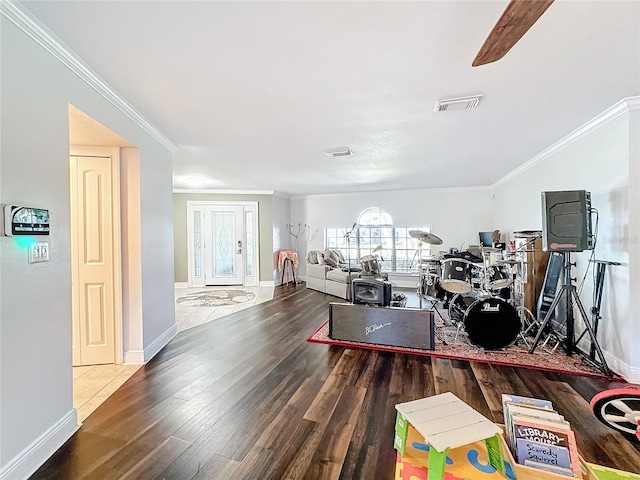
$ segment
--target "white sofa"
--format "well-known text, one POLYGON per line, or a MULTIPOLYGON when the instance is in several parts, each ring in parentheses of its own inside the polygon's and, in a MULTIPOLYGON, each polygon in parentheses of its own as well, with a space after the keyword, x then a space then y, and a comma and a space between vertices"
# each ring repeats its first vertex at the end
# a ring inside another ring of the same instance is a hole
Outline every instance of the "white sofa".
MULTIPOLYGON (((307 254, 306 271, 306 283, 308 288, 345 299, 349 298, 349 272, 343 271, 334 258, 335 266, 328 264, 323 261, 325 256, 329 257, 330 253, 328 250, 322 251, 311 251, 307 254)), ((354 274, 352 271, 352 278, 354 274)))

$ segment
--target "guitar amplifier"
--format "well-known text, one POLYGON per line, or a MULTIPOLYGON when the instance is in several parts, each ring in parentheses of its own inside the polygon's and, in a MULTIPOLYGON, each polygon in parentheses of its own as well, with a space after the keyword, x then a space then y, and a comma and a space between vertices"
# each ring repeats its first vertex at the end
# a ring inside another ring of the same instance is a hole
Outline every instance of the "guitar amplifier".
POLYGON ((329 338, 336 340, 342 340, 359 342, 371 344, 431 350, 435 350, 434 335, 434 318, 433 311, 424 309, 389 307, 380 307, 339 303, 330 303, 329 310, 329 338))

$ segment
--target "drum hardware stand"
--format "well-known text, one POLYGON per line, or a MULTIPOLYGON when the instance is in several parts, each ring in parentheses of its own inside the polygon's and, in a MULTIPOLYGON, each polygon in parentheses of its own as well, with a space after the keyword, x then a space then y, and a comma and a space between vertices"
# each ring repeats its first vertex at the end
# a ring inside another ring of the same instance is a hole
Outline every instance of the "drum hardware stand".
MULTIPOLYGON (((521 316, 528 325, 520 335, 524 343, 528 348, 530 345, 526 338, 527 336, 537 334, 536 328, 540 328, 540 324, 531 311, 523 306, 517 308, 521 309, 521 316)), ((558 335, 552 330, 545 338, 540 345, 547 353, 554 353, 555 351, 562 342, 558 335), (547 346, 552 339, 555 340, 555 345, 551 348, 547 348, 547 346)))
MULTIPOLYGON (((444 346, 448 345, 448 344, 444 337, 436 331, 435 327, 434 325, 434 330, 433 332, 436 337, 441 341, 444 346)), ((438 311, 438 315, 440 315, 442 319, 442 317, 438 311)), ((437 309, 436 310, 437 312, 437 309)))
POLYGON ((529 354, 533 354, 559 302, 563 295, 565 296, 566 306, 566 315, 565 320, 566 326, 565 349, 567 356, 571 356, 575 352, 579 353, 575 339, 574 330, 573 301, 575 301, 591 339, 591 344, 597 353, 601 364, 596 366, 600 367, 606 375, 612 374, 608 367, 603 353, 597 341, 596 336, 587 316, 586 312, 581 302, 575 286, 571 277, 571 267, 576 264, 570 262, 570 252, 565 251, 563 263, 564 275, 564 281, 561 288, 557 293, 548 311, 543 320, 533 343, 529 350, 529 354))
POLYGON ((454 339, 454 348, 457 347, 457 342, 458 336, 461 330, 462 326, 462 322, 458 322, 454 339))
POLYGON ((517 309, 523 325, 527 325, 526 329, 522 330, 519 334, 519 336, 527 347, 530 346, 526 338, 530 329, 535 325, 535 320, 530 322, 529 319, 530 318, 533 318, 533 314, 524 306, 516 306, 516 310, 517 309), (530 316, 528 318, 527 313, 530 316))
MULTIPOLYGON (((444 318, 435 304, 439 301, 435 300, 428 299, 428 300, 431 304, 430 307, 426 307, 429 309, 433 309, 444 323, 446 322, 444 318)), ((422 302, 422 298, 420 298, 420 305, 422 302)), ((422 308, 421 304, 420 307, 421 308, 422 308)))
MULTIPOLYGON (((422 302, 423 296, 425 292, 422 291, 422 281, 421 274, 420 275, 419 285, 417 294, 419 299, 419 309, 423 309, 422 302)), ((437 300, 433 300, 429 299, 431 306, 427 309, 433 309, 437 314, 443 322, 443 324, 446 322, 436 305, 437 300)), ((442 341, 443 345, 448 345, 447 341, 445 340, 443 336, 436 332, 434 326, 434 335, 442 341)))
MULTIPOLYGON (((600 310, 602 299, 606 269, 607 265, 617 266, 622 265, 618 262, 598 260, 591 260, 589 261, 596 264, 596 272, 594 280, 594 305, 590 310, 592 319, 594 336, 597 336, 599 322, 602 318, 600 315, 600 310)), ((589 358, 593 362, 595 362, 596 345, 592 342, 590 346, 589 358)), ((576 344, 581 340, 587 331, 586 328, 578 338, 576 344)))

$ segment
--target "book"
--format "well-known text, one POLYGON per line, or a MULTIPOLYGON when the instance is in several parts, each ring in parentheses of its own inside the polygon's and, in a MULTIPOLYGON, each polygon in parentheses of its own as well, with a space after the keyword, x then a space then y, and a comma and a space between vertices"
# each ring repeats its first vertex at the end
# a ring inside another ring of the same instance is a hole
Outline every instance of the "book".
POLYGON ((548 444, 530 440, 523 438, 518 438, 516 441, 516 458, 519 464, 537 467, 538 464, 560 468, 566 470, 573 477, 573 471, 571 470, 570 455, 568 448, 557 445, 548 444))
MULTIPOLYGON (((555 466, 572 469, 573 475, 582 479, 579 457, 574 433, 568 424, 543 419, 524 416, 516 416, 512 418, 515 443, 511 445, 515 450, 518 463, 523 463, 528 454, 523 450, 523 459, 519 457, 520 451, 528 446, 537 447, 536 451, 532 452, 540 457, 538 462, 547 465, 554 464, 550 461, 556 454, 558 462, 555 466), (560 448, 567 449, 568 458, 565 457, 560 448), (561 459, 569 461, 560 462, 561 459), (518 444, 520 440, 522 447, 518 444)), ((530 455, 529 460, 535 461, 530 455)))
POLYGON ((531 417, 557 421, 564 421, 564 418, 557 412, 546 407, 537 407, 530 405, 506 402, 503 407, 505 429, 507 434, 507 441, 512 451, 515 451, 515 440, 513 434, 513 417, 516 415, 530 416, 531 417))
MULTIPOLYGON (((567 424, 563 417, 554 410, 532 406, 528 406, 517 404, 507 403, 504 408, 505 424, 506 433, 510 445, 515 445, 515 439, 513 433, 513 417, 518 416, 525 416, 553 421, 567 424)), ((516 448, 512 447, 512 451, 516 448)))
POLYGON ((570 477, 576 477, 571 469, 564 468, 552 465, 537 462, 525 461, 523 464, 528 467, 551 472, 553 473, 570 477))
POLYGON ((510 430, 511 421, 510 420, 510 415, 511 407, 518 405, 524 407, 531 407, 553 411, 553 407, 552 402, 546 400, 522 396, 510 394, 502 394, 501 397, 505 428, 510 445, 512 445, 511 441, 512 437, 510 430))
POLYGON ((502 403, 504 411, 504 405, 508 403, 517 404, 531 406, 553 410, 552 402, 546 400, 534 398, 515 395, 509 394, 502 394, 502 403))

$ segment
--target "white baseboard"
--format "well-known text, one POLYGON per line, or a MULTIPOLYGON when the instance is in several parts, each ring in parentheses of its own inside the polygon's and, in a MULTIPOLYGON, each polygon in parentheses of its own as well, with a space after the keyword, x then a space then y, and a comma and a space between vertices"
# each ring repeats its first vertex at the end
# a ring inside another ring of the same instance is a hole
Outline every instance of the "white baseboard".
POLYGON ((124 357, 123 362, 125 364, 144 364, 144 357, 145 353, 144 350, 129 350, 124 353, 124 357))
POLYGON ((275 283, 272 279, 272 281, 260 281, 259 284, 260 287, 275 287, 275 283))
POLYGON ((604 356, 608 366, 610 369, 621 376, 628 382, 637 384, 640 383, 640 367, 633 367, 607 352, 603 351, 604 356))
POLYGON ((189 288, 188 282, 175 282, 174 284, 174 288, 178 289, 181 288, 189 288))
POLYGON ((172 338, 177 334, 177 326, 178 325, 174 324, 162 334, 147 347, 144 350, 144 358, 142 363, 146 363, 150 361, 163 347, 167 345, 172 338))
POLYGON ((77 421, 77 413, 75 409, 72 409, 21 452, 0 468, 0 480, 13 480, 26 479, 30 476, 66 442, 80 427, 77 421))

